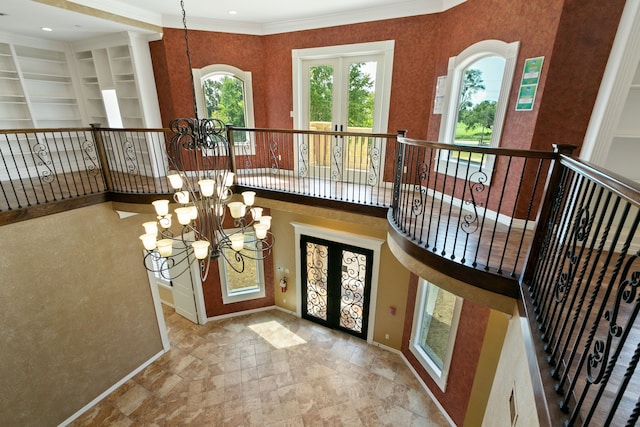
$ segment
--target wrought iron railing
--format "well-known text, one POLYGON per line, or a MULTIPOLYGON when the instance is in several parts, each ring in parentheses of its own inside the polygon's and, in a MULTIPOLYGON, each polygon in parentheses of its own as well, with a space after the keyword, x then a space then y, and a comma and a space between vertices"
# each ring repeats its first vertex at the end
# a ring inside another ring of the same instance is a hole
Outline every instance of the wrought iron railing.
POLYGON ((90 129, 77 129, 52 129, 0 131, 0 186, 2 190, 0 201, 0 211, 23 208, 65 200, 106 191, 106 184, 102 173, 98 149, 90 129))
POLYGON ((548 208, 542 217, 532 256, 523 279, 533 330, 538 330, 545 357, 542 361, 543 380, 550 382, 557 395, 547 396, 551 407, 558 406, 565 414, 565 425, 620 426, 635 426, 640 415, 640 372, 637 368, 640 357, 640 323, 637 318, 640 307, 640 231, 640 186, 568 157, 562 157, 559 167, 551 180, 548 208))
POLYGON ((100 150, 102 165, 108 190, 113 193, 130 194, 169 194, 173 192, 166 178, 167 172, 166 136, 168 129, 109 129, 93 127, 94 136, 100 150))
POLYGON ((235 147, 235 168, 239 185, 289 194, 303 195, 369 206, 390 207, 392 199, 392 175, 391 162, 385 163, 385 158, 393 158, 396 135, 346 132, 236 128, 229 127, 228 134, 235 147))
MULTIPOLYGON (((391 207, 389 218, 392 228, 410 244, 459 268, 447 270, 470 269, 478 276, 487 273, 526 285, 526 303, 533 315, 528 317, 541 332, 541 339, 555 386, 569 425, 635 425, 640 414, 640 381, 637 366, 640 356, 640 326, 637 319, 640 308, 639 223, 640 190, 638 186, 561 154, 571 150, 564 146, 554 152, 523 151, 446 145, 409 139, 401 135, 230 128, 227 133, 235 148, 232 157, 238 185, 280 194, 289 194, 378 207, 391 207)), ((171 193, 166 176, 166 129, 116 129, 89 128, 0 131, 0 185, 2 189, 0 213, 100 193, 139 196, 171 193)))
POLYGON ((553 152, 513 150, 442 144, 400 137, 395 169, 393 207, 390 220, 395 229, 420 248, 452 261, 477 270, 515 278, 521 273, 529 246, 548 171, 558 153, 553 152))

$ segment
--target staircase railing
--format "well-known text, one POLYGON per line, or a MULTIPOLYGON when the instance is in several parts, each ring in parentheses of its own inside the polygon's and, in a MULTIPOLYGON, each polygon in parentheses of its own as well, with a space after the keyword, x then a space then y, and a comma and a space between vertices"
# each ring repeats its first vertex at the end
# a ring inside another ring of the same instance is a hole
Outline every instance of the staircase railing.
POLYGON ((567 426, 579 425, 604 426, 635 426, 640 415, 640 372, 637 367, 640 356, 640 293, 638 288, 640 283, 640 188, 638 184, 572 158, 562 155, 553 186, 549 193, 546 213, 540 220, 538 236, 523 278, 523 288, 532 330, 538 332, 541 360, 543 379, 548 385, 547 399, 551 408, 559 408, 567 426))

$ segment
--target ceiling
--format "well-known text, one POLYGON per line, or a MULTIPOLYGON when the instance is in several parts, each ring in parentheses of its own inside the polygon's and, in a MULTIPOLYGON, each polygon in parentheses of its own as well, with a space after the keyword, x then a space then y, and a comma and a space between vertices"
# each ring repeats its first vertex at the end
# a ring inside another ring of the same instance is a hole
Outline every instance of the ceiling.
MULTIPOLYGON (((468 0, 323 0, 319 3, 299 0, 219 0, 215 1, 197 0, 183 0, 189 29, 196 29, 261 35, 409 16, 440 12, 468 0)), ((0 4, 0 32, 60 41, 74 41, 124 31, 146 32, 150 37, 158 37, 164 27, 182 28, 182 17, 179 0, 76 0, 3 0, 0 4), (52 28, 50 32, 42 31, 42 27, 52 28)))

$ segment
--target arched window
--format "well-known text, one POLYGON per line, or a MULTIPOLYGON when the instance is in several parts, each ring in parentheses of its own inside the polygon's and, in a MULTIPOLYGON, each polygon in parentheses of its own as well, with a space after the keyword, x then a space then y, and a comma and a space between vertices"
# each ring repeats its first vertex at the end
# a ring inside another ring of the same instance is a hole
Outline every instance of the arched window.
MULTIPOLYGON (((499 147, 500 140, 520 42, 507 43, 497 40, 485 40, 468 47, 458 55, 449 59, 448 72, 446 82, 444 106, 441 121, 439 141, 444 143, 460 145, 469 145, 485 147, 499 147)), ((493 167, 493 156, 485 156, 477 155, 465 160, 474 169, 482 168, 489 177, 493 167)), ((440 162, 459 161, 454 152, 442 153, 439 158, 440 162)))
MULTIPOLYGON (((216 64, 193 70, 194 80, 196 87, 196 96, 199 118, 215 118, 220 120, 224 123, 239 127, 254 127, 254 117, 251 72, 246 72, 229 65, 216 64)), ((233 135, 236 146, 250 144, 247 132, 239 132, 233 135)))

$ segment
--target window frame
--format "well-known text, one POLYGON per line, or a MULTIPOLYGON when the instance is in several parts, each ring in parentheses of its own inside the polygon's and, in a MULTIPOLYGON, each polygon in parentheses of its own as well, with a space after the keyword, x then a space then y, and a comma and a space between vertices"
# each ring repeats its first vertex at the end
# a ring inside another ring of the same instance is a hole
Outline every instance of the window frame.
MULTIPOLYGON (((491 140, 485 148, 497 148, 500 144, 510 93, 512 88, 520 42, 516 41, 509 43, 498 40, 483 40, 472 45, 465 49, 459 54, 449 59, 447 76, 446 77, 444 106, 439 131, 439 141, 464 150, 464 145, 455 144, 455 132, 458 116, 457 112, 464 71, 475 62, 488 57, 498 56, 505 60, 504 70, 497 105, 491 140)), ((494 166, 495 156, 490 155, 486 157, 484 164, 465 160, 459 161, 457 157, 451 156, 449 150, 439 150, 437 154, 437 171, 443 173, 460 178, 473 175, 477 172, 483 172, 487 177, 487 182, 490 182, 494 166), (466 164, 469 168, 453 168, 447 167, 447 163, 457 163, 466 164)))
MULTIPOLYGON (((419 342, 423 319, 423 313, 431 301, 429 297, 431 287, 435 287, 441 290, 447 291, 423 278, 419 278, 416 298, 411 336, 409 344, 409 350, 442 391, 445 392, 446 388, 450 365, 455 345, 460 316, 463 302, 462 298, 454 294, 456 300, 452 316, 446 354, 443 360, 443 366, 441 370, 421 346, 419 342)), ((430 295, 435 295, 432 291, 430 295)))
MULTIPOLYGON (((256 287, 240 291, 230 292, 227 285, 228 279, 228 263, 222 254, 218 260, 220 282, 223 304, 227 304, 255 299, 264 298, 266 294, 264 266, 264 259, 255 259, 245 258, 245 263, 252 262, 256 262, 256 287)), ((254 232, 245 232, 245 242, 247 237, 254 238, 254 232)), ((229 229, 224 232, 230 234, 240 231, 240 229, 229 229)))
MULTIPOLYGON (((243 82, 243 93, 245 108, 245 127, 250 128, 255 128, 254 107, 252 85, 252 73, 249 71, 244 71, 231 65, 223 64, 212 64, 199 69, 192 69, 196 98, 197 118, 206 118, 206 110, 203 89, 203 81, 214 75, 225 75, 235 77, 243 82)), ((251 133, 246 131, 247 140, 243 141, 234 141, 234 150, 236 155, 240 155, 255 154, 255 144, 251 137, 251 133), (249 148, 250 152, 246 152, 249 148)))

